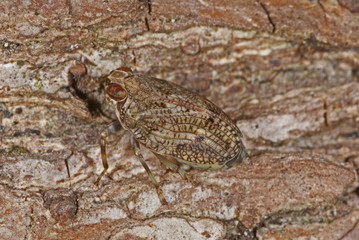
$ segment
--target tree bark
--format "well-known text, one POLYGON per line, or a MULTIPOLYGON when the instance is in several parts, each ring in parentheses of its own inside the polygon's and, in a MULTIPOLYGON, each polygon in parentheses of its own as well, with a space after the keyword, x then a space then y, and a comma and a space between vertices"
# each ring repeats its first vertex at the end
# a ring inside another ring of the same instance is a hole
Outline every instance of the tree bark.
POLYGON ((334 1, 214 0, 195 0, 177 1, 159 0, 85 1, 81 0, 37 1, 4 1, 0 5, 0 239, 298 239, 359 239, 359 200, 358 192, 359 134, 359 7, 357 1, 345 0, 334 1), (109 137, 108 152, 110 168, 98 186, 93 183, 103 168, 100 154, 99 133, 108 124, 116 120, 115 112, 104 99, 104 82, 107 75, 117 67, 128 67, 139 72, 174 82, 205 96, 225 111, 241 129, 250 160, 226 170, 208 171, 188 168, 187 173, 194 179, 192 184, 167 169, 146 148, 142 151, 169 204, 161 205, 155 190, 140 162, 135 157, 129 141, 131 134, 123 130, 109 137))

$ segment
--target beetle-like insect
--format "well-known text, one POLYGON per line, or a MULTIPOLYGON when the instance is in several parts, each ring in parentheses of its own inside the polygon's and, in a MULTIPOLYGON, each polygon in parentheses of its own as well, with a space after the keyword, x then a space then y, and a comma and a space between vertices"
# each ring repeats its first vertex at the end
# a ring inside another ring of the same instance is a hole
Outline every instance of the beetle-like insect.
POLYGON ((122 67, 112 72, 108 77, 109 82, 106 87, 106 96, 108 101, 115 105, 119 122, 115 122, 101 132, 101 156, 104 169, 96 180, 97 184, 108 168, 106 149, 106 139, 109 132, 118 123, 132 134, 131 139, 135 154, 138 158, 154 184, 159 197, 162 203, 167 203, 158 184, 140 152, 140 144, 152 151, 157 158, 169 168, 179 173, 182 177, 186 178, 185 172, 179 167, 178 163, 186 164, 196 168, 212 170, 231 167, 234 163, 239 163, 248 156, 241 139, 242 133, 232 120, 220 109, 211 102, 198 94, 168 81, 147 76, 134 72, 128 68, 122 67), (171 160, 163 157, 173 158, 171 160))

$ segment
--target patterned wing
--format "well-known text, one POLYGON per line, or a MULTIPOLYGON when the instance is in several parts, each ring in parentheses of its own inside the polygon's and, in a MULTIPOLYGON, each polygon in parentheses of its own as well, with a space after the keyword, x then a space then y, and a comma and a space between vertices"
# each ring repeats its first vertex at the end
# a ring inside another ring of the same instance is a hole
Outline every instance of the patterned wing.
POLYGON ((241 132, 228 116, 211 102, 195 93, 176 85, 160 79, 150 78, 146 83, 148 88, 152 90, 152 94, 148 94, 146 98, 139 101, 134 100, 127 108, 126 121, 127 127, 134 135, 138 141, 146 147, 157 153, 174 157, 179 161, 195 167, 217 169, 230 165, 235 161, 240 161, 246 154, 241 139, 241 132))

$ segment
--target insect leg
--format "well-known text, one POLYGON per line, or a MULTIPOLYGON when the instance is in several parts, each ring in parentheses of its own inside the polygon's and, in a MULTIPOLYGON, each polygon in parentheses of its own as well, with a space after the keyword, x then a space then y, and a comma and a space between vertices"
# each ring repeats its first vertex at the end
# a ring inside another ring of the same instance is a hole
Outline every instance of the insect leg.
POLYGON ((152 173, 145 161, 141 153, 140 152, 140 146, 137 140, 133 137, 132 138, 132 144, 135 154, 138 158, 145 169, 150 178, 154 185, 161 202, 163 205, 167 204, 167 202, 164 197, 162 191, 161 191, 158 183, 152 173))
POLYGON ((173 171, 178 172, 182 178, 192 183, 192 180, 185 171, 181 168, 175 163, 172 162, 166 159, 162 156, 154 152, 152 153, 164 164, 173 171))
POLYGON ((121 125, 120 122, 114 122, 110 124, 103 128, 100 134, 100 139, 101 157, 104 169, 98 177, 96 181, 95 182, 96 186, 98 184, 100 180, 104 175, 107 171, 109 166, 108 167, 106 148, 106 143, 108 135, 117 131, 121 125))

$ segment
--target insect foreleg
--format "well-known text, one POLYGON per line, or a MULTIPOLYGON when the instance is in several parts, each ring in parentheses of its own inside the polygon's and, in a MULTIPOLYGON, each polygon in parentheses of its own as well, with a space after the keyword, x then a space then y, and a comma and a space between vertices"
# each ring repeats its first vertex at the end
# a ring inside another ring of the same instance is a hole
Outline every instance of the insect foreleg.
POLYGON ((120 122, 114 122, 110 124, 103 128, 100 134, 100 139, 101 157, 104 169, 98 177, 95 183, 96 184, 98 184, 101 179, 107 171, 109 166, 108 167, 106 148, 106 143, 108 135, 117 131, 118 131, 120 126, 121 126, 120 122))
POLYGON ((154 185, 158 195, 162 204, 167 204, 167 201, 166 201, 160 188, 158 183, 154 177, 151 171, 145 161, 140 151, 140 146, 137 140, 133 137, 132 138, 132 144, 135 154, 138 158, 145 169, 150 178, 154 185))

